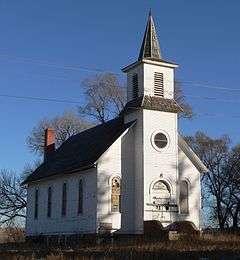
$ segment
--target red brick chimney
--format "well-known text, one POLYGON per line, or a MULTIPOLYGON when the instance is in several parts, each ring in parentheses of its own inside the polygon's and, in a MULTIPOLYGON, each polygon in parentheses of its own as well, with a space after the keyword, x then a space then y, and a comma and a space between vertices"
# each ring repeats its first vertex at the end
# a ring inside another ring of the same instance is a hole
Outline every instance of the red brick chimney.
POLYGON ((45 136, 44 153, 44 161, 45 161, 49 160, 53 153, 54 153, 55 149, 55 130, 51 128, 47 128, 45 131, 45 136))

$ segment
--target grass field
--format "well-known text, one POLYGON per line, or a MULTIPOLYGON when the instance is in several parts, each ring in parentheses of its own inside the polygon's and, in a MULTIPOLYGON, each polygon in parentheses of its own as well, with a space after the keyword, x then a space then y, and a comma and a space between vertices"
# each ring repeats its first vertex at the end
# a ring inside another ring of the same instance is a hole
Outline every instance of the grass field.
POLYGON ((103 242, 99 244, 93 243, 79 243, 57 246, 41 244, 23 243, 5 243, 0 245, 0 260, 15 260, 44 259, 48 260, 67 259, 75 260, 86 259, 165 259, 200 259, 204 258, 209 259, 240 259, 240 234, 223 234, 217 233, 215 234, 204 234, 200 237, 186 236, 176 241, 162 241, 156 238, 143 237, 135 238, 117 238, 113 241, 109 240, 103 242))

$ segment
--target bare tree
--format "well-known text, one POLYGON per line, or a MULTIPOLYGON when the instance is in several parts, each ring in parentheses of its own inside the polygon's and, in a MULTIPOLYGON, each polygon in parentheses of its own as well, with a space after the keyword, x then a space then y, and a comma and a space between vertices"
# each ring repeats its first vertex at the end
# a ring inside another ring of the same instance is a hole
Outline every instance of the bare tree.
POLYGON ((15 173, 17 172, 6 170, 0 170, 0 225, 3 225, 13 227, 17 227, 26 217, 26 197, 27 195, 26 186, 22 184, 26 177, 32 173, 41 163, 40 161, 36 161, 32 164, 25 165, 23 172, 20 174, 15 173))
POLYGON ((125 89, 120 83, 118 79, 115 75, 110 73, 104 74, 99 74, 89 78, 85 79, 82 83, 86 100, 86 104, 79 107, 79 111, 81 115, 89 117, 98 122, 103 123, 112 118, 117 116, 123 108, 125 103, 125 89))
MULTIPOLYGON (((105 73, 107 74, 98 74, 84 80, 82 84, 84 91, 86 103, 78 108, 81 116, 85 117, 89 117, 98 122, 103 123, 112 118, 117 116, 122 110, 126 102, 126 89, 119 81, 115 74, 105 73)), ((177 80, 175 83, 175 89, 174 98, 181 107, 183 109, 183 113, 180 114, 181 117, 190 118, 194 115, 193 114, 191 106, 186 102, 180 83, 177 80)))
POLYGON ((232 204, 232 194, 229 189, 229 180, 231 179, 226 176, 227 172, 226 167, 229 161, 229 145, 230 141, 229 137, 225 135, 219 138, 215 139, 209 137, 201 132, 197 132, 194 136, 190 137, 186 137, 185 139, 207 167, 209 172, 202 175, 202 181, 203 191, 206 193, 204 198, 205 206, 209 207, 212 213, 212 217, 216 219, 218 223, 220 228, 224 228, 228 224, 229 216, 229 209, 232 204))
POLYGON ((183 109, 183 111, 180 115, 180 117, 187 118, 192 118, 193 116, 193 111, 191 105, 187 102, 183 93, 183 91, 181 85, 179 81, 175 81, 174 96, 175 101, 177 102, 179 106, 183 109))
POLYGON ((21 218, 25 218, 26 198, 26 188, 23 186, 21 186, 22 178, 19 176, 14 172, 13 171, 1 170, 0 173, 0 224, 6 224, 14 221, 17 219, 21 218))
POLYGON ((231 217, 231 224, 233 229, 238 229, 238 227, 240 223, 240 146, 239 144, 234 147, 230 151, 228 163, 226 167, 226 173, 225 178, 226 182, 228 185, 228 192, 229 196, 227 196, 231 198, 231 204, 229 207, 229 213, 231 217))
POLYGON ((73 112, 65 112, 63 115, 54 117, 55 118, 49 119, 44 119, 39 122, 33 129, 31 133, 27 139, 27 144, 29 148, 32 152, 36 152, 42 154, 43 154, 44 150, 44 137, 45 129, 49 127, 54 128, 56 133, 56 146, 58 147, 59 146, 71 136, 76 134, 92 126, 93 124, 85 120, 80 118, 73 112))

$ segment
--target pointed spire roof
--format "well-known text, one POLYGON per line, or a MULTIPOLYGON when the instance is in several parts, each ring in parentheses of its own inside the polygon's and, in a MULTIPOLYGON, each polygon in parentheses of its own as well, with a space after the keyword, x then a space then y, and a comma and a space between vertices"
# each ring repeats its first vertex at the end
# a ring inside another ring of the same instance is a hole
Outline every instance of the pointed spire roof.
POLYGON ((142 44, 138 59, 139 61, 143 59, 154 59, 161 60, 162 58, 161 52, 157 35, 154 23, 153 18, 151 14, 151 9, 149 13, 149 14, 146 28, 142 44))

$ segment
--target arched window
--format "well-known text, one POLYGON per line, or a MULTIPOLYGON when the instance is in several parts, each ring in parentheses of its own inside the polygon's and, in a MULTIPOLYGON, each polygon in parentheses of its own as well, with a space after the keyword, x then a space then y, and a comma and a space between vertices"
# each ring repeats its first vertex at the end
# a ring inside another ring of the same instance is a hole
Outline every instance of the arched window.
POLYGON ((50 219, 51 216, 52 210, 52 189, 50 186, 48 189, 48 198, 47 211, 47 215, 50 219))
POLYGON ((78 214, 82 214, 83 212, 83 183, 82 179, 79 180, 78 193, 78 214))
POLYGON ((155 182, 152 187, 151 193, 152 199, 152 203, 157 204, 164 204, 170 202, 171 194, 170 189, 168 185, 168 184, 161 180, 155 182))
POLYGON ((35 191, 35 197, 34 212, 34 218, 37 219, 38 219, 38 215, 39 201, 39 191, 37 188, 35 191))
POLYGON ((67 185, 65 182, 62 187, 62 216, 66 216, 67 202, 67 185))
POLYGON ((120 207, 121 201, 121 179, 118 177, 113 177, 111 183, 111 212, 120 212, 121 210, 121 205, 120 207))
POLYGON ((180 213, 183 214, 188 214, 189 212, 189 205, 188 198, 189 194, 188 189, 188 182, 184 180, 182 181, 180 181, 180 195, 179 199, 180 205, 180 213))

